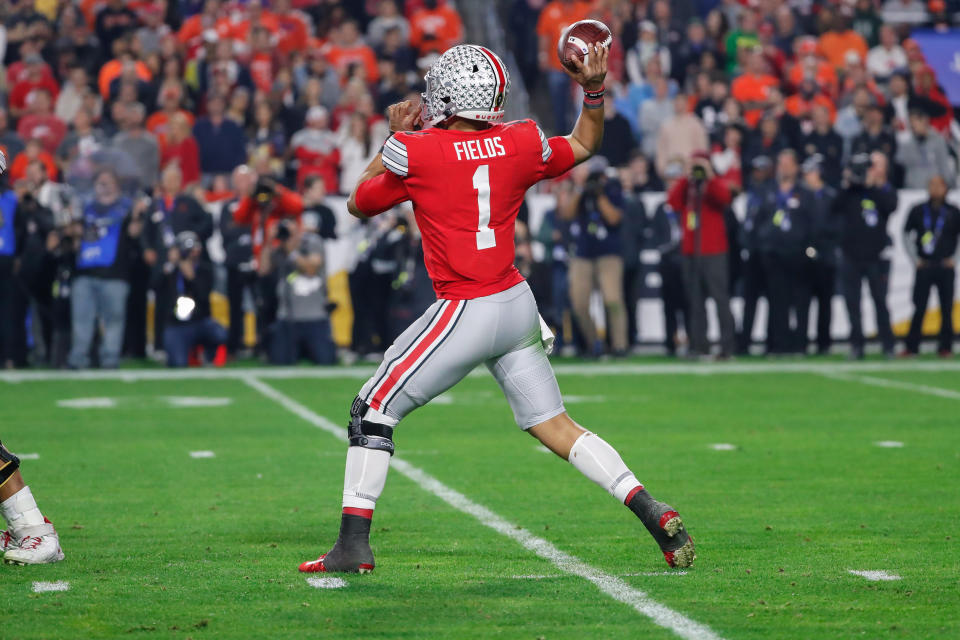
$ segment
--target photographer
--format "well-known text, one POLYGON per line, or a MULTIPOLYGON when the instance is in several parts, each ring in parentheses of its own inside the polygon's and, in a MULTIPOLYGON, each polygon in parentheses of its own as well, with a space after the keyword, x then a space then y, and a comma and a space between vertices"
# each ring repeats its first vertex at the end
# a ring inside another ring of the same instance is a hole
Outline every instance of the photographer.
POLYGON ((159 298, 165 305, 159 310, 165 317, 163 333, 163 344, 169 367, 188 367, 190 353, 200 344, 205 348, 208 361, 223 360, 215 353, 227 342, 226 330, 210 317, 210 295, 213 285, 213 269, 211 263, 203 258, 203 247, 197 234, 191 231, 183 231, 176 235, 174 245, 167 250, 154 283, 159 298))
POLYGON ((225 255, 224 263, 227 271, 227 294, 229 310, 229 323, 227 347, 229 355, 234 356, 243 345, 244 323, 244 293, 249 290, 251 299, 256 299, 257 274, 253 258, 251 227, 247 224, 237 224, 233 218, 243 198, 252 197, 257 181, 257 174, 248 165, 241 165, 234 169, 231 178, 232 187, 236 196, 223 204, 219 219, 219 224, 225 255))
POLYGON ((922 324, 931 290, 936 285, 941 311, 941 328, 938 341, 938 352, 941 357, 951 356, 954 332, 952 314, 955 286, 956 255, 960 233, 960 210, 945 200, 948 190, 946 181, 940 176, 933 176, 928 183, 929 200, 912 208, 907 217, 903 232, 904 246, 917 267, 913 289, 914 312, 905 346, 905 355, 916 355, 919 351, 922 324))
POLYGON ((732 199, 730 188, 724 180, 716 177, 708 155, 704 152, 697 152, 692 157, 688 176, 680 178, 669 191, 667 199, 673 209, 680 213, 683 235, 681 251, 685 284, 690 312, 690 357, 709 355, 707 335, 706 298, 713 298, 717 308, 721 337, 721 358, 731 358, 734 347, 734 324, 730 306, 728 256, 728 244, 725 216, 725 211, 732 199))
POLYGON ((855 154, 844 173, 844 188, 834 202, 834 210, 842 219, 841 248, 842 252, 841 283, 851 326, 851 359, 862 359, 864 354, 864 341, 861 316, 861 282, 866 278, 874 304, 879 334, 885 356, 892 357, 894 344, 886 299, 888 287, 890 264, 884 253, 891 241, 887 233, 887 222, 897 205, 897 194, 887 181, 887 158, 880 151, 869 154, 855 154))
POLYGON ((100 347, 100 367, 113 368, 118 366, 124 333, 126 304, 129 291, 129 273, 131 265, 140 255, 139 237, 142 231, 147 202, 143 198, 135 205, 127 198, 121 195, 119 179, 114 171, 107 169, 97 172, 94 181, 95 198, 83 208, 82 229, 78 244, 75 275, 71 292, 72 342, 69 364, 72 368, 87 368, 90 363, 90 350, 99 317, 103 327, 103 335, 100 347))
POLYGON ((623 293, 623 277, 624 265, 621 250, 620 226, 623 219, 624 200, 619 182, 608 179, 605 172, 609 163, 600 156, 596 156, 575 171, 575 182, 582 180, 581 185, 559 206, 562 219, 570 221, 570 230, 575 246, 574 254, 570 260, 569 282, 571 302, 575 318, 584 339, 586 353, 595 356, 603 355, 604 350, 597 337, 597 331, 589 312, 591 294, 597 286, 600 290, 607 315, 608 336, 614 355, 621 356, 627 353, 627 321, 623 293))
MULTIPOLYGON (((193 232, 198 237, 202 260, 209 260, 205 249, 206 241, 213 235, 213 219, 196 199, 182 191, 182 172, 176 164, 170 164, 163 170, 155 196, 150 204, 150 214, 146 221, 142 241, 144 252, 144 260, 151 273, 150 279, 156 281, 157 272, 163 265, 163 259, 170 248, 174 246, 176 237, 184 231, 193 232)), ((156 350, 162 350, 164 331, 167 314, 162 311, 168 307, 171 301, 162 299, 160 290, 155 290, 156 296, 154 333, 156 350)))
POLYGON ((761 259, 767 277, 770 308, 768 323, 768 337, 769 353, 780 354, 805 351, 808 321, 809 287, 804 269, 810 244, 813 214, 813 201, 809 193, 798 184, 799 169, 795 150, 787 149, 780 152, 777 157, 776 183, 773 189, 766 192, 757 217, 757 234, 762 248, 761 259), (791 328, 790 315, 792 309, 796 324, 791 328))
POLYGON ((288 222, 282 222, 277 228, 278 248, 262 253, 262 266, 276 273, 278 309, 276 323, 270 328, 269 355, 271 364, 286 365, 295 364, 303 352, 314 364, 335 364, 335 351, 331 336, 323 257, 323 241, 319 234, 320 218, 312 212, 303 216, 303 231, 298 231, 288 222))

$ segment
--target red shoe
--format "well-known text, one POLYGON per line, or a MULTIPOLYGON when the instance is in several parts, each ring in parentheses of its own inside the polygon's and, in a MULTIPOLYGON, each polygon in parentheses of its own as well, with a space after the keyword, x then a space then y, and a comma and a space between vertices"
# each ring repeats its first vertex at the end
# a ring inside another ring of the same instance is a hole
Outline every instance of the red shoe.
POLYGON ((227 351, 225 345, 219 345, 216 350, 213 362, 214 367, 222 367, 226 365, 227 359, 227 351))
POLYGON ((330 570, 325 566, 324 561, 327 554, 323 554, 317 560, 304 562, 299 566, 298 570, 303 573, 334 572, 354 572, 362 574, 373 572, 374 565, 370 563, 360 563, 355 570, 344 569, 330 570))
POLYGON ((188 367, 197 367, 202 366, 203 362, 203 346, 196 346, 189 351, 188 356, 188 367))

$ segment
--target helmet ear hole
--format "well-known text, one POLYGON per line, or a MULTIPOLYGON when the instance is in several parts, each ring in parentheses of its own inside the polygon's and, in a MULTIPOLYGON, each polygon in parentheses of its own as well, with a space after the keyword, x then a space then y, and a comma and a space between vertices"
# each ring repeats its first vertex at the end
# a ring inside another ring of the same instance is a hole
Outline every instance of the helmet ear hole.
POLYGON ((474 64, 472 69, 473 73, 478 73, 479 71, 479 67, 475 64, 474 64))

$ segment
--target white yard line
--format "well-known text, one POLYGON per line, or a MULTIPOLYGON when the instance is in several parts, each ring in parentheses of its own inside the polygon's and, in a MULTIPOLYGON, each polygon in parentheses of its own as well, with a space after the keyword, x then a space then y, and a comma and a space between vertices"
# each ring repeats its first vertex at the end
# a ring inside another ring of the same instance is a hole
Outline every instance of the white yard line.
MULTIPOLYGON (((925 371, 930 372, 960 371, 960 361, 939 362, 935 361, 877 361, 873 362, 839 362, 829 363, 807 362, 707 363, 621 364, 555 364, 554 369, 558 375, 581 375, 588 376, 611 375, 725 375, 779 373, 840 374, 890 371, 895 372, 925 371)), ((15 383, 34 381, 94 380, 142 381, 151 380, 207 380, 256 378, 265 379, 366 379, 374 373, 375 367, 332 367, 219 368, 94 370, 78 371, 0 371, 0 381, 15 383)), ((488 377, 489 373, 483 367, 472 372, 471 376, 488 377)))
MULTIPOLYGON (((621 579, 588 565, 581 560, 562 551, 545 539, 537 537, 446 485, 417 467, 394 455, 391 461, 393 469, 402 474, 426 491, 441 499, 452 507, 475 518, 482 524, 515 541, 525 548, 553 564, 561 571, 584 578, 612 598, 630 606, 656 624, 687 640, 720 640, 720 636, 708 627, 652 599, 644 592, 634 588, 621 579)), ((255 377, 249 375, 241 379, 249 386, 309 423, 341 440, 347 440, 346 431, 335 423, 318 414, 255 377)))
POLYGON ((885 448, 900 448, 904 447, 904 443, 899 441, 892 441, 887 440, 883 441, 878 441, 874 443, 876 447, 885 448))
MULTIPOLYGON (((960 391, 958 391, 914 383, 862 375, 858 375, 837 371, 835 372, 823 372, 822 375, 832 379, 861 383, 866 385, 912 391, 944 398, 960 400, 960 391)), ((891 369, 891 371, 903 371, 896 369, 891 369)))
POLYGON ((32 589, 34 593, 54 592, 61 592, 69 590, 70 582, 66 581, 46 582, 38 581, 33 583, 32 589))
POLYGON ((897 581, 903 579, 898 575, 889 573, 885 571, 873 570, 849 570, 848 573, 862 577, 869 581, 897 581))
POLYGON ((715 443, 709 445, 710 448, 717 451, 731 451, 737 449, 736 445, 728 443, 715 443))
MULTIPOLYGON (((662 576, 669 577, 677 577, 687 575, 687 571, 662 571, 658 572, 638 572, 618 574, 621 577, 637 577, 635 576, 652 577, 662 576)), ((513 579, 521 579, 538 580, 562 578, 570 577, 568 575, 558 574, 531 574, 527 575, 514 575, 510 577, 513 579)))
POLYGON ((197 459, 210 458, 214 458, 216 454, 212 451, 206 450, 201 450, 199 451, 189 451, 189 457, 197 459))

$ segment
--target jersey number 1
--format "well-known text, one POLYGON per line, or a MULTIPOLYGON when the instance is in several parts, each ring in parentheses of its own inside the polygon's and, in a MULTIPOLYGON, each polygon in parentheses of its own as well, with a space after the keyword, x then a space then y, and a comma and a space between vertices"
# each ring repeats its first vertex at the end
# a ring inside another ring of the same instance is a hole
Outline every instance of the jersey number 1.
POLYGON ((479 213, 478 231, 476 235, 477 250, 482 250, 496 247, 496 240, 494 231, 489 227, 491 215, 490 198, 489 165, 479 165, 473 175, 473 187, 477 192, 477 198, 479 213))

